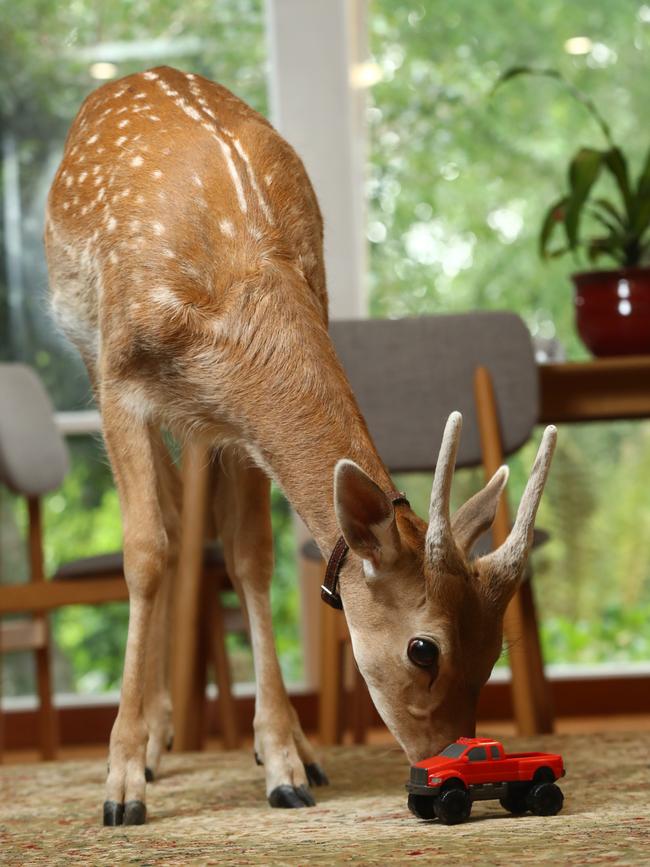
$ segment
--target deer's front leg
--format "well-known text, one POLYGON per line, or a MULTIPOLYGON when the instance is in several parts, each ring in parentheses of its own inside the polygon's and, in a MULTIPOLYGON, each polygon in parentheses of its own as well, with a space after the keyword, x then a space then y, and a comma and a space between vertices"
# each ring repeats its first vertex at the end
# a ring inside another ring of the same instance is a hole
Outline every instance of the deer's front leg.
POLYGON ((129 590, 130 606, 128 634, 119 711, 111 733, 104 819, 104 825, 143 824, 146 819, 145 792, 145 761, 148 733, 143 707, 148 640, 154 606, 167 561, 167 538, 159 502, 154 454, 152 446, 154 434, 144 422, 128 414, 121 406, 118 393, 104 390, 101 395, 102 416, 105 439, 121 503, 124 541, 124 571, 129 590))
POLYGON ((256 759, 265 766, 267 798, 272 807, 298 807, 313 806, 315 802, 309 788, 309 783, 320 785, 328 780, 316 761, 313 749, 303 733, 296 713, 289 701, 284 684, 274 642, 269 591, 273 565, 272 533, 270 514, 270 481, 258 468, 243 465, 232 455, 223 455, 217 486, 216 511, 228 572, 245 602, 249 620, 256 678, 256 704, 254 724, 256 759))

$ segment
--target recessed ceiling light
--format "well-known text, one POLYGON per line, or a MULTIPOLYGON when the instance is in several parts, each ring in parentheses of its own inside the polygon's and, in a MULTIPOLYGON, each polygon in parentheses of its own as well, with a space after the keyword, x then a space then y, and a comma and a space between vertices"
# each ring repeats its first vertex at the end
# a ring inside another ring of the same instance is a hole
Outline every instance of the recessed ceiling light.
POLYGON ((89 70, 91 77, 100 80, 107 80, 116 77, 118 70, 117 66, 113 63, 107 62, 96 62, 91 65, 89 70))
POLYGON ((583 55, 588 54, 592 50, 593 44, 591 38, 584 36, 578 36, 567 39, 563 47, 568 54, 577 55, 583 55))

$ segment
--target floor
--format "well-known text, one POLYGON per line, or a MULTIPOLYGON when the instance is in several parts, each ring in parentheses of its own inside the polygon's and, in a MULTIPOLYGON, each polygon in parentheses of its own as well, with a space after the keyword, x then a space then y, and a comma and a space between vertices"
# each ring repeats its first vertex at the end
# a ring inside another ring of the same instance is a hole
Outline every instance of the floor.
POLYGON ((623 734, 611 728, 598 734, 563 734, 530 739, 507 737, 507 748, 512 751, 538 750, 562 753, 568 774, 560 782, 566 801, 556 817, 510 816, 496 800, 475 802, 470 819, 458 827, 417 820, 407 809, 404 782, 409 770, 402 752, 391 743, 323 748, 322 759, 332 784, 314 791, 317 807, 301 810, 271 810, 265 802, 263 769, 254 765, 250 750, 167 755, 159 780, 147 787, 148 823, 139 827, 101 828, 100 818, 105 772, 105 747, 97 758, 50 763, 13 765, 0 768, 0 863, 12 865, 133 864, 143 865, 230 864, 299 865, 477 864, 504 867, 519 865, 647 864, 650 851, 650 766, 650 730, 623 734))

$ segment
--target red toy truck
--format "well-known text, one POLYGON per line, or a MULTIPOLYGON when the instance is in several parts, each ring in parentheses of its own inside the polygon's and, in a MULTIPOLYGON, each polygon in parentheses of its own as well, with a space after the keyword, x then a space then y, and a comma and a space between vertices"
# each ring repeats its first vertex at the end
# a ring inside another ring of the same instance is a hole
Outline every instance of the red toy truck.
POLYGON ((443 824, 458 824, 469 817, 473 800, 499 799, 502 807, 518 816, 530 810, 535 815, 549 816, 557 814, 563 806, 563 794, 554 782, 565 774, 562 757, 556 754, 534 753, 522 753, 506 754, 500 742, 486 738, 460 738, 436 756, 422 761, 411 767, 410 778, 406 786, 408 793, 408 807, 416 817, 427 820, 437 817, 443 824))

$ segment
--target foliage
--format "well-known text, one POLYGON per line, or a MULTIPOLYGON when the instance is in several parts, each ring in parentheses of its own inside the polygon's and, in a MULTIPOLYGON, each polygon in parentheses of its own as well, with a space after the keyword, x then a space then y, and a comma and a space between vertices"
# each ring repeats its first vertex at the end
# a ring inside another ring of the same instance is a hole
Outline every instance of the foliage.
POLYGON ((542 224, 539 241, 540 256, 545 259, 557 257, 584 247, 591 263, 606 255, 621 267, 635 267, 647 262, 650 255, 650 147, 636 183, 631 181, 628 161, 621 147, 613 140, 609 126, 591 99, 564 79, 558 70, 516 66, 507 70, 499 77, 493 92, 502 84, 519 76, 526 75, 552 78, 561 82, 572 97, 584 105, 598 124, 607 142, 608 148, 603 151, 592 147, 581 147, 571 159, 568 171, 568 190, 548 208, 542 224), (594 186, 603 172, 608 172, 613 181, 618 201, 605 197, 594 198, 594 186), (588 204, 594 221, 598 224, 600 233, 586 240, 580 238, 580 222, 588 204), (560 224, 565 229, 566 245, 550 249, 552 237, 560 224))

